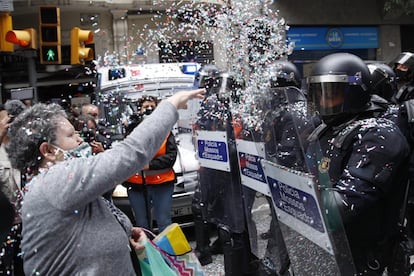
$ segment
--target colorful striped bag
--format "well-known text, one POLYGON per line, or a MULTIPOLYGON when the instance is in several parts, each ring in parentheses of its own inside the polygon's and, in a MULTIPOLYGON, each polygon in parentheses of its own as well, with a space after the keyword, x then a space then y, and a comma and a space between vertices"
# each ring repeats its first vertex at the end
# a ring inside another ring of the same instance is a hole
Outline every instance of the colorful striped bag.
POLYGON ((158 249, 165 260, 172 268, 176 270, 177 274, 180 276, 204 276, 204 271, 196 255, 192 250, 190 245, 180 227, 177 223, 172 223, 174 224, 169 225, 166 229, 156 236, 148 230, 144 230, 148 233, 153 237, 152 244, 158 249))

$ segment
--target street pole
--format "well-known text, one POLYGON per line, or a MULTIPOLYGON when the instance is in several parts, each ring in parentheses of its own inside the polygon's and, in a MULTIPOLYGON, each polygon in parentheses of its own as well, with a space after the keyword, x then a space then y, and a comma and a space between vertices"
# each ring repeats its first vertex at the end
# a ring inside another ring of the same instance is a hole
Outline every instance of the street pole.
POLYGON ((37 83, 37 75, 35 61, 35 54, 34 54, 28 57, 27 58, 28 74, 29 82, 29 86, 33 88, 33 103, 37 103, 38 102, 37 83))

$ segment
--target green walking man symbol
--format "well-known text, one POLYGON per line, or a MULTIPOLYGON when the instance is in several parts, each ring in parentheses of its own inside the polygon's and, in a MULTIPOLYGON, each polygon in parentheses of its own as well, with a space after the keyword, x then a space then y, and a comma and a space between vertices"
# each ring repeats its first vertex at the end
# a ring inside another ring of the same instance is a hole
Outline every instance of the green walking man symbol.
POLYGON ((47 60, 50 61, 54 61, 55 59, 55 52, 51 49, 50 48, 47 52, 47 60))

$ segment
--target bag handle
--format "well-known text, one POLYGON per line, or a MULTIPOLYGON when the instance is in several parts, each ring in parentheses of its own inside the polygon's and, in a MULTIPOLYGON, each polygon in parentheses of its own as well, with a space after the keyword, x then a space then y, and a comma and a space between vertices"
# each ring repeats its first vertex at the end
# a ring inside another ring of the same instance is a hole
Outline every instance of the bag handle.
POLYGON ((145 233, 149 234, 149 235, 151 239, 151 240, 156 237, 156 234, 155 234, 151 231, 148 229, 141 227, 141 228, 145 233))
POLYGON ((145 228, 142 228, 142 229, 145 233, 149 234, 150 238, 149 236, 148 242, 150 242, 155 248, 164 253, 170 255, 169 253, 165 251, 161 248, 154 242, 153 241, 153 240, 156 236, 153 232, 145 228))
POLYGON ((156 236, 153 232, 145 228, 142 228, 145 233, 149 234, 152 238, 147 240, 149 241, 147 242, 149 242, 158 250, 164 254, 165 254, 169 256, 175 256, 177 255, 172 255, 167 252, 161 248, 154 242, 153 241, 153 240, 156 236))

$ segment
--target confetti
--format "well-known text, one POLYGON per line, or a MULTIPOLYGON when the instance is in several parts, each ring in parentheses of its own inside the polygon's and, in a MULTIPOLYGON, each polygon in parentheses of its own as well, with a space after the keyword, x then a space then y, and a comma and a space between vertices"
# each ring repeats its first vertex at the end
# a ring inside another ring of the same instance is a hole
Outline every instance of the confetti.
MULTIPOLYGON (((284 18, 279 17, 279 11, 269 8, 274 2, 268 0, 256 1, 240 0, 229 3, 217 4, 205 3, 201 1, 182 1, 175 3, 165 0, 157 1, 157 6, 165 7, 165 12, 153 11, 152 16, 145 25, 130 24, 128 31, 124 38, 125 44, 121 54, 107 51, 96 59, 97 66, 113 67, 141 63, 145 63, 148 53, 161 50, 170 53, 175 49, 182 57, 195 55, 193 51, 199 51, 208 46, 189 47, 176 43, 180 40, 192 42, 214 42, 214 47, 222 50, 215 52, 215 60, 225 61, 225 68, 219 68, 232 72, 237 80, 244 80, 246 89, 236 91, 236 97, 240 100, 231 102, 229 106, 234 116, 242 118, 244 126, 252 129, 261 130, 264 119, 261 103, 265 100, 265 92, 269 86, 271 72, 268 72, 268 65, 279 59, 284 59, 293 52, 294 45, 287 42, 285 32, 289 29, 284 18), (176 49, 178 45, 182 45, 180 49, 176 49)), ((107 40, 105 30, 99 28, 99 23, 94 31, 96 35, 107 40)), ((218 108, 217 114, 208 114, 213 117, 219 118, 223 116, 222 111, 218 108)), ((113 100, 108 95, 107 100, 113 100)))

